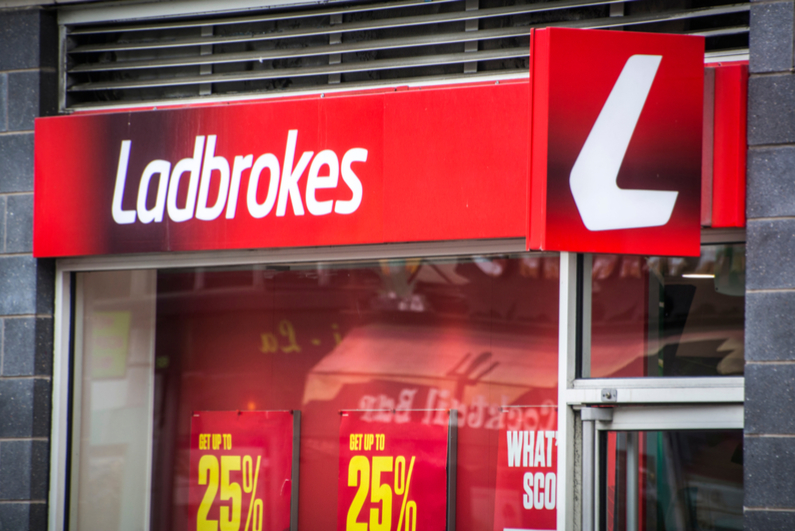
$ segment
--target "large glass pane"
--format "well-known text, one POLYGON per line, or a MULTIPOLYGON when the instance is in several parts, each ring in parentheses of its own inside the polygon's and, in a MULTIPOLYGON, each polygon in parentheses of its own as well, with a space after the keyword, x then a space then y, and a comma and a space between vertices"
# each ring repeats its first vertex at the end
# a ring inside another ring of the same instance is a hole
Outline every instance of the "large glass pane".
POLYGON ((601 531, 735 531, 743 529, 743 430, 685 431, 604 432, 602 442, 603 479, 602 484, 601 531))
POLYGON ((742 375, 744 368, 744 334, 745 244, 703 245, 701 257, 691 258, 593 255, 590 357, 583 360, 582 377, 692 376, 723 376, 742 375))
MULTIPOLYGON (((199 500, 212 499, 211 521, 222 525, 235 507, 235 484, 245 492, 257 477, 222 462, 218 478, 207 466, 197 479, 191 470, 194 419, 211 418, 231 412, 301 410, 298 528, 321 531, 337 529, 341 410, 347 411, 360 423, 398 427, 409 421, 431 426, 448 423, 448 409, 458 410, 456 515, 458 530, 494 530, 496 524, 515 521, 523 509, 523 482, 497 490, 498 453, 504 450, 508 430, 538 444, 529 466, 543 478, 538 483, 542 510, 554 520, 554 473, 557 389, 559 258, 557 254, 378 261, 374 263, 295 265, 81 274, 86 302, 84 333, 82 414, 92 421, 81 426, 79 507, 74 508, 74 529, 146 529, 175 531, 195 529, 197 485, 220 483, 218 493, 202 485, 199 500), (146 278, 147 314, 140 308, 137 287, 146 278), (129 345, 129 349, 97 351, 97 336, 105 334, 104 347, 129 345), (108 501, 100 512, 94 510, 99 499, 108 501)), ((290 494, 289 484, 264 472, 260 477, 274 497, 290 494)), ((228 441, 220 432, 207 432, 198 445, 228 441)), ((367 501, 361 512, 364 522, 370 512, 373 502, 367 501)), ((396 478, 391 486, 396 496, 403 488, 396 478)))

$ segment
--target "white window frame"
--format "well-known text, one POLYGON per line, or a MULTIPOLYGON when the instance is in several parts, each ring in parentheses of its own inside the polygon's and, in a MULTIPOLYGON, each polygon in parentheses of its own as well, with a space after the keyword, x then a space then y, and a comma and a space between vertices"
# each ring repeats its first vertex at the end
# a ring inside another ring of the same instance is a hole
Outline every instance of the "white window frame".
MULTIPOLYGON (((591 497, 589 507, 583 489, 588 475, 593 473, 592 464, 584 463, 584 429, 576 436, 575 423, 582 423, 581 410, 594 405, 614 407, 615 417, 611 422, 596 421, 597 429, 632 430, 693 429, 696 426, 676 428, 691 421, 705 427, 714 421, 716 428, 743 428, 744 377, 652 377, 630 378, 577 378, 576 369, 577 365, 578 301, 578 267, 577 253, 561 252, 559 307, 558 442, 557 530, 592 531, 593 527, 587 528, 586 515, 598 510, 591 497), (578 445, 582 451, 579 462, 575 462, 575 449, 578 445), (574 488, 581 489, 579 502, 575 505, 574 488), (603 399, 603 391, 610 390, 610 400, 603 399), (630 405, 644 405, 644 408, 623 408, 630 405), (681 416, 681 423, 677 425, 676 414, 681 416), (586 472, 586 464, 591 468, 586 472)), ((702 244, 745 243, 745 230, 703 230, 701 240, 702 244)), ((583 275, 583 321, 582 350, 590 349, 590 316, 587 310, 590 297, 590 275, 583 275)), ((585 254, 584 267, 589 271, 590 256, 585 254)))

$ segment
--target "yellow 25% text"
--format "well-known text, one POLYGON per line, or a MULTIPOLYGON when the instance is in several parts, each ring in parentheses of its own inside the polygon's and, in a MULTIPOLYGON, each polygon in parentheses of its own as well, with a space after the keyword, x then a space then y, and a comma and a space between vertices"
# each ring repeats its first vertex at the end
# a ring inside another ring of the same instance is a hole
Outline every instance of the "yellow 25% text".
POLYGON ((346 531, 370 531, 392 531, 393 495, 402 496, 397 526, 394 531, 416 531, 417 513, 417 505, 415 501, 408 501, 412 474, 416 458, 412 455, 407 468, 405 456, 372 456, 372 466, 367 456, 357 455, 351 458, 348 469, 348 487, 358 487, 347 514, 346 523, 346 531), (371 507, 369 513, 369 522, 358 522, 359 516, 368 497, 368 491, 371 504, 381 504, 381 508, 371 507), (394 473, 394 483, 383 482, 382 474, 394 473))
POLYGON ((203 455, 200 459, 198 469, 198 485, 208 485, 197 512, 197 531, 224 531, 239 531, 241 527, 241 516, 243 493, 251 495, 246 517, 244 531, 261 531, 263 523, 263 500, 255 498, 261 461, 261 456, 256 456, 256 467, 251 456, 220 456, 220 467, 218 457, 211 455, 203 455), (209 513, 218 495, 221 503, 232 502, 228 505, 221 505, 219 509, 219 520, 209 519, 209 513), (240 483, 231 480, 230 474, 242 470, 242 491, 240 483))

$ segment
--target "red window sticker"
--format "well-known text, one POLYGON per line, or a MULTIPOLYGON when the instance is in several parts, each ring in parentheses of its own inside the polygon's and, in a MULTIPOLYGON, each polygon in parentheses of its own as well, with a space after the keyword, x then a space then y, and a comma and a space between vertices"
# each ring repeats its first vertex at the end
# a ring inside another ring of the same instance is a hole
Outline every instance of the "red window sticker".
POLYGON ((293 448, 294 414, 289 411, 203 411, 194 413, 191 421, 189 505, 189 529, 200 531, 214 529, 242 531, 283 531, 290 528, 293 475, 293 448))
POLYGON ((338 531, 442 531, 446 528, 448 448, 448 425, 424 424, 405 417, 405 421, 386 424, 368 422, 360 418, 362 412, 343 412, 341 416, 340 439, 338 531))
POLYGON ((505 427, 499 431, 495 496, 494 531, 517 530, 556 530, 557 498, 557 459, 558 453, 557 410, 556 406, 534 406, 530 407, 509 407, 505 415, 505 427))

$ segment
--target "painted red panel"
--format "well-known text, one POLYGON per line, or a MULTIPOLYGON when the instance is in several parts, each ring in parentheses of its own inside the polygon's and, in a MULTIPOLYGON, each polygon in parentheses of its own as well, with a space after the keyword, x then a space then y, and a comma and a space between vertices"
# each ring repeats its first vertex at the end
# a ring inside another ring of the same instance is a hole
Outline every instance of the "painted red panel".
POLYGON ((715 69, 714 158, 713 173, 712 228, 745 227, 746 145, 748 67, 747 63, 717 65, 715 69))
POLYGON ((518 82, 416 90, 386 91, 272 100, 264 102, 152 111, 78 115, 40 119, 36 121, 34 254, 41 257, 123 253, 357 244, 408 241, 516 237, 525 235, 527 164, 527 82, 518 82), (119 167, 126 168, 125 190, 116 217, 129 223, 118 223, 111 212, 119 167), (253 166, 262 169, 255 192, 249 194, 253 166), (202 169, 214 166, 228 167, 229 178, 217 169, 202 176, 202 169), (314 182, 324 186, 308 190, 308 182, 315 163, 314 182), (284 162, 292 156, 294 172, 286 171, 284 162), (203 195, 201 181, 209 174, 208 185, 203 195), (271 183, 271 169, 278 166, 277 178, 271 183), (195 170, 176 175, 179 166, 195 170), (310 196, 320 204, 312 212, 310 196), (234 172, 236 157, 243 171, 234 172), (165 173, 168 187, 158 184, 165 173), (145 173, 149 186, 140 187, 145 173), (206 219, 198 219, 201 205, 206 219))
MULTIPOLYGON (((448 427, 443 424, 426 424, 410 420, 408 414, 404 412, 401 419, 389 424, 372 424, 343 411, 340 421, 337 530, 413 530, 422 529, 442 531, 446 529, 448 447, 448 427)), ((444 417, 449 418, 449 411, 439 411, 444 417)))
POLYGON ((474 239, 524 236, 528 166, 529 105, 526 81, 476 86, 451 86, 428 90, 412 90, 396 92, 385 99, 384 122, 391 134, 385 134, 385 161, 384 174, 385 220, 396 221, 385 225, 385 241, 408 241, 474 239))
POLYGON ((531 227, 527 245, 533 249, 664 255, 697 255, 699 251, 699 229, 703 87, 703 39, 698 37, 626 32, 588 31, 555 28, 536 31, 533 40, 533 102, 531 227), (624 194, 629 190, 655 192, 638 201, 639 194, 624 194), (627 130, 629 135, 623 148, 620 139, 627 130), (634 101, 639 114, 631 115, 634 101))

